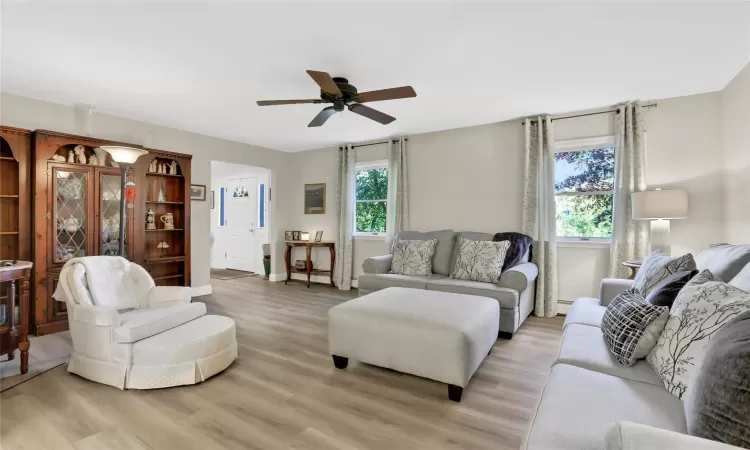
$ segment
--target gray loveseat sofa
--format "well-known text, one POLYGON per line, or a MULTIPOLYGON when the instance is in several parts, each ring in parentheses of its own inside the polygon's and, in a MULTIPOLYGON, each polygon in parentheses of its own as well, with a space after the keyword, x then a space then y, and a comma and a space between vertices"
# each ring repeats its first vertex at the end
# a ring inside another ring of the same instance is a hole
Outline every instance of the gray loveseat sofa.
POLYGON ((368 258, 363 263, 363 273, 358 278, 360 296, 390 287, 400 287, 458 293, 489 297, 498 301, 500 308, 500 337, 510 338, 534 309, 534 290, 538 269, 536 265, 528 261, 528 254, 521 258, 523 262, 504 271, 497 283, 489 283, 452 279, 448 277, 456 260, 455 245, 458 236, 473 240, 491 241, 494 234, 475 232, 455 232, 451 229, 429 232, 404 231, 398 234, 395 240, 421 240, 438 239, 433 260, 433 274, 429 276, 415 276, 395 274, 390 273, 393 254, 368 258))
MULTIPOLYGON (((657 374, 646 360, 640 360, 632 367, 621 365, 607 348, 600 326, 606 307, 617 295, 631 286, 634 281, 621 279, 604 279, 601 284, 600 298, 580 298, 575 301, 566 317, 561 346, 548 378, 524 445, 523 450, 573 450, 588 449, 625 450, 727 450, 735 447, 686 435, 687 427, 683 401, 668 392, 657 374)), ((707 269, 726 282, 745 291, 750 291, 750 246, 722 244, 710 247, 694 257, 699 270, 707 269)))

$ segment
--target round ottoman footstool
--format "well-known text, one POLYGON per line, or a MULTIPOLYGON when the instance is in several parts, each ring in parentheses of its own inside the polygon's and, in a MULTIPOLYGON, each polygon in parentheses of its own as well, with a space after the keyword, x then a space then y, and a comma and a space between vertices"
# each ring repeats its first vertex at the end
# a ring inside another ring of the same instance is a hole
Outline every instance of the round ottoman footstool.
POLYGON ((132 347, 132 365, 127 376, 125 387, 129 389, 148 389, 195 384, 203 381, 227 368, 238 356, 235 324, 233 319, 227 317, 212 315, 205 315, 171 329, 135 343, 132 347))

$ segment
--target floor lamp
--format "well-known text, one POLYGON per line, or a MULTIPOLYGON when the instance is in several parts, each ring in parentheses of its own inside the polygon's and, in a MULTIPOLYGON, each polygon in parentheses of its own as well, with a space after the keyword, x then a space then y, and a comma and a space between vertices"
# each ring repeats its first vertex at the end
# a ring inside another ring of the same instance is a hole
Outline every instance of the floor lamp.
POLYGON ((117 162, 121 170, 121 178, 122 182, 120 196, 120 220, 119 255, 126 258, 125 247, 126 223, 126 199, 125 195, 126 185, 126 174, 132 164, 141 156, 149 152, 145 150, 130 147, 116 146, 100 146, 101 149, 107 151, 115 162, 117 162))
POLYGON ((653 191, 636 192, 631 195, 632 207, 632 218, 636 220, 650 220, 651 250, 660 250, 664 255, 671 256, 670 219, 683 219, 687 217, 688 209, 688 201, 687 192, 683 190, 665 190, 657 189, 653 191))

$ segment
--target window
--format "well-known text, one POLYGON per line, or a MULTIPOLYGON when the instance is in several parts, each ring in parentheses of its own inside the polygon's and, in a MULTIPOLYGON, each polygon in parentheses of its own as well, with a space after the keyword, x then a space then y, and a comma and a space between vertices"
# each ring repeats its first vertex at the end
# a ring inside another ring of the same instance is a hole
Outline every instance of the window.
POLYGON ((265 186, 262 182, 260 185, 259 183, 258 207, 258 211, 259 215, 258 220, 258 228, 265 228, 265 219, 266 215, 265 204, 265 186))
POLYGON ((223 188, 220 188, 219 199, 219 222, 218 226, 223 228, 226 224, 225 215, 225 206, 224 208, 225 201, 225 188, 221 187, 223 188))
POLYGON ((615 150, 610 138, 597 138, 593 140, 569 141, 556 144, 555 163, 556 228, 558 237, 571 240, 607 240, 611 238, 612 230, 614 159, 615 150))
POLYGON ((387 160, 378 162, 358 164, 356 168, 355 195, 356 202, 355 209, 355 235, 384 235, 386 230, 386 222, 388 178, 387 160))

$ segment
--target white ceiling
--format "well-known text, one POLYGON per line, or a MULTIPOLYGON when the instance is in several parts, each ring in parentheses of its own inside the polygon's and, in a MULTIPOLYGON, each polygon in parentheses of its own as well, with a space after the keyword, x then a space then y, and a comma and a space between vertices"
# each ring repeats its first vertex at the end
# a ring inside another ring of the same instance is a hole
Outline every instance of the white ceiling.
POLYGON ((488 123, 539 112, 563 112, 612 104, 623 100, 663 98, 719 90, 749 61, 750 43, 750 3, 584 3, 580 2, 526 3, 391 2, 387 3, 299 2, 288 3, 196 2, 2 2, 2 91, 59 103, 95 105, 96 111, 286 151, 296 151, 395 136, 488 123), (368 104, 399 119, 386 127, 346 111, 320 128, 306 128, 322 105, 255 106, 256 99, 315 98, 319 89, 305 73, 308 68, 346 77, 362 91, 412 84, 418 98, 368 104))

